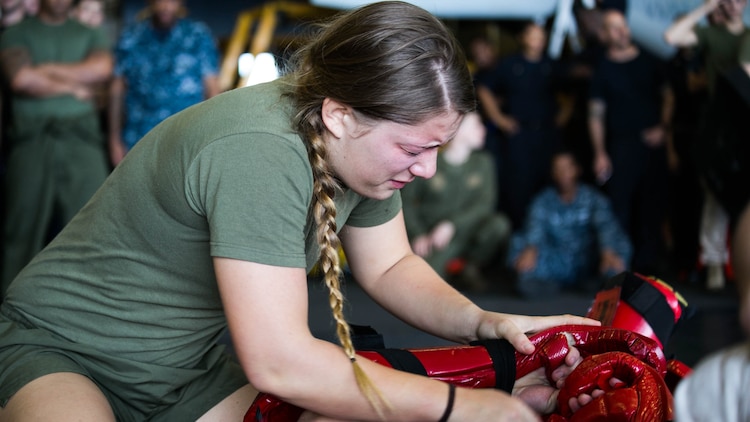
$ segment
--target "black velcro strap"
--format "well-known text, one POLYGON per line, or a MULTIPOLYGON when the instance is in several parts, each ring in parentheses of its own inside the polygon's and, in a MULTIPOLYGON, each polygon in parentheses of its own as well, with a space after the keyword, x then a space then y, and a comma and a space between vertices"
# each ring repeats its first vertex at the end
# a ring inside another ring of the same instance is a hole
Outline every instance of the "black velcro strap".
POLYGON ((482 340, 471 342, 471 346, 483 346, 487 351, 492 361, 493 368, 495 372, 495 377, 496 383, 495 388, 501 390, 511 393, 515 382, 516 374, 516 366, 515 349, 507 340, 501 339, 496 339, 492 340, 482 340))
POLYGON ((656 287, 634 275, 631 275, 623 286, 622 294, 621 298, 645 319, 663 345, 666 345, 675 327, 675 313, 669 305, 664 296, 656 287))
POLYGON ((373 350, 379 354, 395 369, 414 374, 428 376, 427 370, 425 368, 415 355, 407 350, 403 349, 381 349, 379 350, 373 350))

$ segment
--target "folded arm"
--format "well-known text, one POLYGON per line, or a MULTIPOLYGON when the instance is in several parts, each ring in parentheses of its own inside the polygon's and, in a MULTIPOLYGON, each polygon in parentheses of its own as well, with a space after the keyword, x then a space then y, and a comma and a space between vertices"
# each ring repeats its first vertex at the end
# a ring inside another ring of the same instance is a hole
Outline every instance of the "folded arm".
POLYGON ((20 95, 43 98, 64 95, 73 95, 80 99, 89 99, 92 94, 92 85, 106 80, 110 77, 112 68, 111 56, 107 52, 94 53, 82 63, 66 64, 49 63, 38 65, 34 65, 28 51, 21 47, 11 47, 0 52, 0 62, 12 91, 20 95))

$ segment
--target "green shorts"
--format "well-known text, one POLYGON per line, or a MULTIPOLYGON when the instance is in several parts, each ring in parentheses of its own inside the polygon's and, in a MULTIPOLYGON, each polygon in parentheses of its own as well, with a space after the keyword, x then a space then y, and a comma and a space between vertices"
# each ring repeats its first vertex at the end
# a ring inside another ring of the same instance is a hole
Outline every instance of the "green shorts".
POLYGON ((7 306, 3 306, 0 316, 0 406, 4 407, 12 396, 25 385, 35 379, 51 373, 68 372, 82 374, 95 382, 110 403, 118 421, 194 421, 204 414, 225 398, 248 383, 241 368, 224 350, 223 344, 214 346, 194 368, 173 368, 119 358, 84 345, 70 342, 52 333, 34 327, 10 311, 7 306))

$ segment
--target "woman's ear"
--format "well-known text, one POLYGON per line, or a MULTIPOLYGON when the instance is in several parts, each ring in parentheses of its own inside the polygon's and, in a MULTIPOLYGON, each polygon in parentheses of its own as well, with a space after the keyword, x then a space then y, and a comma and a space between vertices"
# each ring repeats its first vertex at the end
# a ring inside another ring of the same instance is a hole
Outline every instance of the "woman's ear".
POLYGON ((354 121, 351 107, 330 98, 324 98, 322 105, 322 120, 329 132, 336 138, 343 138, 350 128, 350 126, 354 121))

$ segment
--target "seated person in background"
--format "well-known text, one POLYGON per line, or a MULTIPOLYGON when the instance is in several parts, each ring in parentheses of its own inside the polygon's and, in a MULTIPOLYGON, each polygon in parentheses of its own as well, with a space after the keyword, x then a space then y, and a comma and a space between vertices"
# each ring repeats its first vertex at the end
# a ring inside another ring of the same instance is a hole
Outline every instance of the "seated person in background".
POLYGON ((536 196, 530 207, 523 230, 514 235, 511 241, 508 254, 508 262, 518 275, 517 286, 519 293, 526 298, 537 298, 557 293, 562 289, 569 288, 595 291, 600 286, 601 281, 627 269, 632 253, 632 248, 626 235, 622 230, 612 212, 610 203, 598 190, 579 181, 581 170, 572 152, 564 151, 555 154, 552 159, 552 179, 555 186, 546 189, 536 196))
POLYGON ((402 189, 403 207, 409 238, 415 253, 425 258, 441 276, 446 277, 448 263, 457 258, 465 260, 460 280, 473 290, 484 290, 489 286, 482 276, 480 270, 501 252, 510 235, 510 222, 506 216, 496 212, 497 193, 494 160, 488 153, 482 150, 485 140, 486 131, 479 114, 475 112, 466 115, 454 139, 445 146, 438 156, 436 174, 430 179, 416 179, 402 189))

